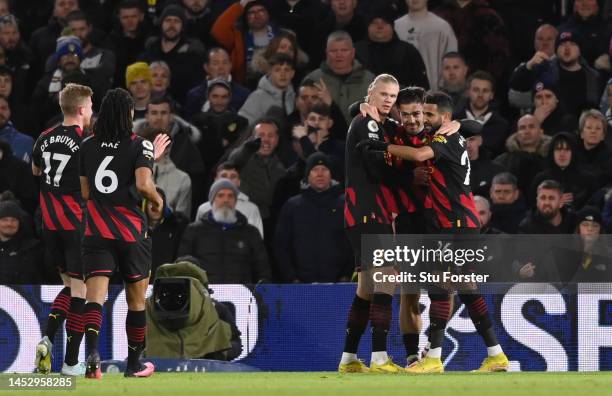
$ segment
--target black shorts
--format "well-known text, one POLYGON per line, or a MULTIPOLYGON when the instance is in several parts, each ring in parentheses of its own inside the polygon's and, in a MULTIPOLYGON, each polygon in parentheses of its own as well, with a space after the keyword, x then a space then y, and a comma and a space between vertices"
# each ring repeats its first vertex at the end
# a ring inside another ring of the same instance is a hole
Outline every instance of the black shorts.
POLYGON ((116 270, 120 273, 124 281, 128 283, 138 282, 150 276, 152 261, 152 257, 151 253, 152 243, 150 238, 130 243, 124 241, 107 239, 96 237, 84 237, 82 245, 82 259, 84 264, 85 276, 86 280, 95 276, 106 276, 110 278, 116 270))
POLYGON ((362 235, 373 234, 382 234, 393 235, 393 230, 391 224, 367 223, 345 229, 352 248, 355 259, 355 267, 357 271, 360 271, 362 266, 369 268, 372 267, 372 262, 364 263, 362 259, 362 235))
POLYGON ((44 229, 42 234, 45 247, 45 261, 58 269, 61 274, 66 274, 72 278, 83 280, 83 267, 81 255, 81 248, 82 232, 79 230, 69 231, 59 230, 55 231, 44 229))

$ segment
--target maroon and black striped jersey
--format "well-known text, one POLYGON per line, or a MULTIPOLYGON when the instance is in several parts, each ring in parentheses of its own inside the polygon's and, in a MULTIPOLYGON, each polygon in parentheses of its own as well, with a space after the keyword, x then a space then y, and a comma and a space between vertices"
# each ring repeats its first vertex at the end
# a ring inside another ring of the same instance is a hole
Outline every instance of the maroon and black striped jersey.
POLYGON ((391 156, 385 153, 367 150, 357 150, 356 146, 361 140, 374 139, 389 141, 397 125, 394 121, 387 119, 383 125, 370 118, 359 115, 352 120, 347 136, 345 156, 346 160, 345 169, 345 206, 344 210, 345 226, 350 227, 368 223, 391 224, 393 219, 392 213, 399 213, 391 188, 384 182, 391 164, 391 156), (387 129, 391 135, 386 134, 387 129))
POLYGON ((480 228, 479 218, 476 211, 470 185, 470 163, 466 149, 466 139, 458 133, 448 136, 434 135, 429 144, 435 154, 433 172, 431 176, 430 189, 428 196, 432 206, 436 213, 439 226, 444 229, 455 228, 480 228))
POLYGON ((81 128, 75 125, 69 126, 60 125, 42 132, 34 145, 32 158, 34 165, 43 170, 40 179, 40 194, 39 198, 44 228, 51 231, 62 230, 67 231, 80 230, 83 222, 83 201, 81 195, 79 175, 80 155, 80 148, 83 136, 83 132, 81 128))
POLYGON ((85 237, 92 236, 129 242, 135 242, 145 238, 147 229, 147 219, 141 208, 142 199, 137 192, 135 184, 135 170, 141 167, 153 168, 154 150, 152 143, 137 136, 126 137, 116 142, 103 142, 94 135, 87 138, 83 141, 81 149, 81 176, 87 177, 89 188, 89 199, 87 203, 87 209, 85 237))

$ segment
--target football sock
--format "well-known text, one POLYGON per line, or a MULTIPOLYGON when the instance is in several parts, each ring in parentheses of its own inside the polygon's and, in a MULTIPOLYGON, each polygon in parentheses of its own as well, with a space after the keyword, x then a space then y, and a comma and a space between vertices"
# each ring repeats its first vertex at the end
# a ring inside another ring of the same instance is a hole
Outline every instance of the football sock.
POLYGON ((85 305, 85 299, 72 296, 70 310, 67 314, 66 328, 67 336, 65 362, 68 365, 73 366, 78 363, 78 355, 80 346, 84 332, 83 313, 85 305))
POLYGON ((347 364, 353 361, 357 361, 358 359, 356 354, 352 353, 343 352, 342 355, 341 359, 340 364, 347 364))
POLYGON ((369 315, 372 333, 372 352, 387 351, 387 337, 392 316, 392 310, 391 305, 393 296, 385 293, 374 293, 370 308, 369 315))
POLYGON ((404 345, 406 352, 406 356, 409 356, 418 354, 419 350, 419 334, 412 334, 406 333, 408 334, 403 334, 402 337, 404 345))
POLYGON ((129 310, 126 319, 126 330, 128 341, 128 366, 133 367, 140 365, 139 359, 145 345, 146 327, 146 311, 135 311, 129 310))
POLYGON ((471 293, 467 294, 459 294, 460 299, 467 307, 471 319, 477 331, 483 339, 487 347, 492 347, 499 344, 494 331, 486 303, 479 293, 471 293))
POLYGON ((370 308, 370 301, 363 299, 356 295, 355 296, 349 312, 346 328, 346 337, 345 341, 344 352, 356 355, 360 339, 368 323, 368 316, 370 308))
POLYGON ((58 329, 62 324, 66 317, 67 313, 70 309, 71 289, 68 287, 64 287, 58 294, 52 304, 50 313, 49 314, 45 334, 52 343, 58 329))
POLYGON ((100 330, 102 322, 102 307, 100 304, 93 302, 89 302, 85 304, 83 320, 86 340, 86 345, 88 349, 88 353, 98 350, 98 343, 100 330))
POLYGON ((429 295, 431 302, 429 315, 430 317, 429 338, 430 346, 429 356, 432 349, 441 348, 448 319, 450 308, 450 304, 447 293, 441 290, 437 293, 430 293, 429 295))

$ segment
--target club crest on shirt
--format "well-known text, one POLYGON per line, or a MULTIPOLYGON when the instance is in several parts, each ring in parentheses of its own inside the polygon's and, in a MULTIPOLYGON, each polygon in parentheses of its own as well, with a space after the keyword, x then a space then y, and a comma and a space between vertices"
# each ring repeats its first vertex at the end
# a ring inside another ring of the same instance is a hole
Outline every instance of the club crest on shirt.
POLYGON ((153 151, 154 149, 153 143, 148 140, 144 140, 143 139, 142 144, 145 149, 153 151))
POLYGON ((370 130, 372 132, 378 132, 379 128, 377 122, 373 120, 370 120, 367 125, 369 131, 370 130))
POLYGON ((432 142, 437 142, 446 144, 447 143, 447 139, 444 136, 440 135, 435 135, 432 140, 432 142))

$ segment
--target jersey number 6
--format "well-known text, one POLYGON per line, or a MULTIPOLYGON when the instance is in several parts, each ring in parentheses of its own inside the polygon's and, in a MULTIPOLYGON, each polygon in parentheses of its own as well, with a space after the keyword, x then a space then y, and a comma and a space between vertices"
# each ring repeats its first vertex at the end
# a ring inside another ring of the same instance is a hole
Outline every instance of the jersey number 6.
POLYGON ((110 194, 114 192, 118 187, 118 178, 116 173, 109 169, 106 169, 114 157, 112 156, 106 156, 99 166, 96 172, 94 181, 96 189, 100 192, 104 194, 110 194), (110 184, 105 184, 104 182, 106 178, 110 179, 110 184))

